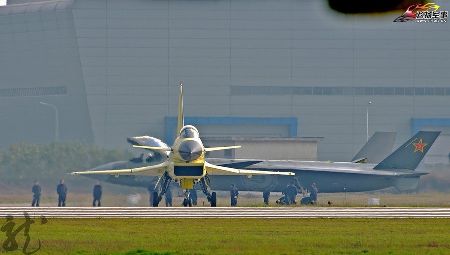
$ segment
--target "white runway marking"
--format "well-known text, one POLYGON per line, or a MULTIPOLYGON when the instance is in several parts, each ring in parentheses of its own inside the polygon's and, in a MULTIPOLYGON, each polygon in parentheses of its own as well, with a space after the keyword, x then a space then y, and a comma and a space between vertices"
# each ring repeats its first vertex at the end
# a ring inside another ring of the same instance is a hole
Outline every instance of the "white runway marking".
POLYGON ((38 217, 43 216, 51 218, 450 218, 450 208, 404 208, 400 207, 390 208, 337 208, 309 207, 277 208, 235 207, 236 208, 224 207, 211 208, 209 207, 194 207, 190 208, 178 207, 167 208, 125 207, 99 207, 95 208, 89 207, 41 207, 37 208, 27 207, 0 207, 0 217, 5 217, 9 215, 16 217, 23 217, 25 211, 32 217, 38 217))

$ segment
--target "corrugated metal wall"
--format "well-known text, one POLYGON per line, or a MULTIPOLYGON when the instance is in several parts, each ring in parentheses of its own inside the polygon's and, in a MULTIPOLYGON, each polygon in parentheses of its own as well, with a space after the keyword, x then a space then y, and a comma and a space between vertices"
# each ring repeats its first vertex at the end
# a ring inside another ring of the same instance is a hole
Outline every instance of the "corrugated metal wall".
MULTIPOLYGON (((75 0, 73 6, 74 25, 93 130, 96 143, 106 146, 125 146, 124 136, 146 134, 165 137, 164 117, 176 115, 177 82, 182 79, 186 86, 186 116, 298 117, 298 136, 325 136, 319 147, 319 158, 337 160, 350 159, 366 140, 366 110, 369 100, 374 101, 369 110, 370 131, 398 131, 398 145, 411 134, 411 118, 450 118, 450 75, 448 71, 450 52, 450 27, 446 24, 393 23, 392 20, 401 14, 393 12, 385 15, 365 16, 344 16, 330 10, 325 1, 301 0, 282 0, 278 1, 248 0, 197 1, 193 0, 165 1, 75 0)), ((450 9, 447 2, 441 2, 442 9, 450 9)))
POLYGON ((83 76, 81 70, 80 60, 71 7, 71 1, 50 1, 43 3, 21 3, 14 5, 0 7, 0 147, 19 142, 45 143, 55 141, 55 127, 56 117, 54 107, 59 112, 59 139, 63 140, 92 141, 93 137, 87 103, 83 76), (39 104, 44 102, 53 106, 39 104))

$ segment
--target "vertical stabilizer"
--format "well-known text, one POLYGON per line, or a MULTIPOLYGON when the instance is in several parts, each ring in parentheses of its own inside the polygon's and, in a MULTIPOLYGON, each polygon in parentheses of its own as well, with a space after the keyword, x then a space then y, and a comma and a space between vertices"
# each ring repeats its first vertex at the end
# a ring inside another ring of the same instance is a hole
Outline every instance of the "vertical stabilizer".
POLYGON ((415 170, 421 161, 437 138, 441 132, 429 131, 420 131, 401 146, 394 152, 385 159, 373 168, 376 169, 383 170, 381 169, 390 170, 400 169, 405 170, 415 170))
POLYGON ((352 162, 356 161, 360 159, 365 159, 365 162, 368 163, 378 164, 391 153, 395 142, 396 132, 375 132, 373 135, 357 154, 353 157, 352 162))
POLYGON ((181 80, 179 85, 180 89, 179 93, 178 108, 177 125, 176 136, 177 136, 184 125, 184 121, 183 104, 183 83, 181 80))

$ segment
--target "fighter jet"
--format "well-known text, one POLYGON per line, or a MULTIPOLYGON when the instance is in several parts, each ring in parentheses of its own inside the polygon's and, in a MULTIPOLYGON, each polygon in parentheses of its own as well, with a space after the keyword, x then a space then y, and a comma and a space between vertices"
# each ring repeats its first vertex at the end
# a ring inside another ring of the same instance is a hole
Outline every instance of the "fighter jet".
POLYGON ((73 172, 72 175, 86 175, 99 174, 119 176, 120 175, 141 175, 160 176, 157 182, 152 196, 153 200, 152 205, 157 207, 172 181, 179 182, 181 187, 185 190, 184 206, 192 206, 189 191, 193 188, 196 183, 200 184, 202 190, 206 196, 212 207, 216 207, 216 192, 210 192, 209 183, 209 175, 224 175, 245 176, 250 177, 254 175, 276 175, 293 176, 294 173, 287 171, 271 171, 267 169, 263 171, 258 170, 240 169, 230 167, 214 165, 205 160, 205 152, 221 150, 236 149, 241 146, 230 146, 205 148, 200 138, 199 132, 196 127, 189 125, 184 125, 183 100, 183 86, 180 82, 180 90, 178 103, 177 136, 172 147, 170 147, 161 142, 159 146, 137 145, 132 145, 134 147, 157 152, 166 156, 162 163, 154 165, 149 165, 141 167, 124 169, 115 169, 92 171, 73 172), (158 193, 158 186, 160 191, 158 193))
MULTIPOLYGON (((264 171, 266 169, 275 169, 278 171, 287 171, 295 173, 295 177, 286 178, 282 177, 267 178, 256 176, 246 179, 236 176, 218 177, 211 180, 211 187, 216 190, 223 190, 227 188, 227 183, 234 183, 240 187, 245 187, 245 190, 252 191, 266 191, 278 192, 283 190, 292 178, 296 179, 301 187, 309 188, 314 182, 321 192, 327 193, 342 192, 358 192, 385 189, 385 188, 394 187, 401 191, 413 190, 417 185, 420 177, 428 173, 414 171, 419 164, 441 132, 429 131, 420 131, 411 138, 395 151, 378 163, 368 163, 364 164, 351 162, 329 162, 307 161, 283 160, 263 160, 244 168, 248 169, 264 171)), ((249 160, 243 159, 236 160, 212 159, 207 159, 215 164, 232 163, 236 164, 248 162, 257 162, 253 159, 249 160)))

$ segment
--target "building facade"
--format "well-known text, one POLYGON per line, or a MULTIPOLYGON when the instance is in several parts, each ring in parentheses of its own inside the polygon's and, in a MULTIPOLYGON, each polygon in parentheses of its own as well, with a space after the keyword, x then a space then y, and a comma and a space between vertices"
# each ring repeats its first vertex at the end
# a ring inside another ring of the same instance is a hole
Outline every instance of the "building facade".
MULTIPOLYGON (((398 131, 397 144, 401 143, 419 129, 438 129, 444 132, 433 154, 449 154, 450 135, 450 27, 446 24, 392 23, 402 12, 374 15, 344 15, 331 10, 325 1, 301 0, 225 0, 221 1, 155 0, 73 0, 47 1, 9 0, 7 6, 0 7, 0 40, 2 48, 0 62, 0 109, 2 145, 23 141, 42 142, 53 139, 55 118, 51 108, 38 103, 42 101, 56 105, 60 116, 60 140, 84 139, 105 147, 126 147, 125 137, 144 134, 171 139, 171 121, 176 114, 177 84, 181 79, 185 85, 185 113, 205 136, 290 137, 324 137, 319 146, 319 160, 348 160, 366 142, 367 118, 369 135, 376 131, 398 131)), ((441 8, 449 11, 450 5, 442 0, 441 8)))

